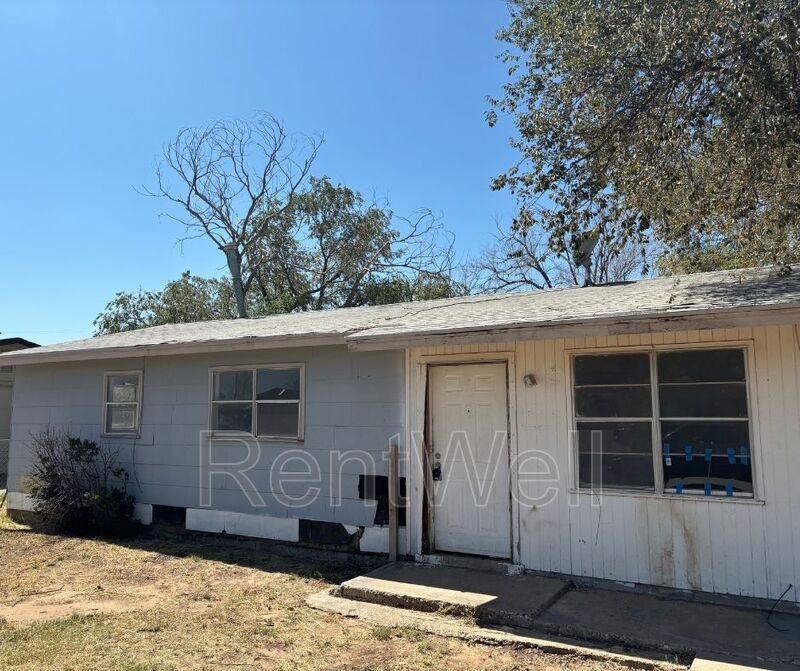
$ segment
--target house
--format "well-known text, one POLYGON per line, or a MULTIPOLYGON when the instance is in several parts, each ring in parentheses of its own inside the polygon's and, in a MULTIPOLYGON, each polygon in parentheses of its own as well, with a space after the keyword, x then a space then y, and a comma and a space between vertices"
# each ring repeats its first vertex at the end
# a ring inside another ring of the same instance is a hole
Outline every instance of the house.
MULTIPOLYGON (((13 369, 10 365, 0 365, 0 489, 4 489, 8 471, 12 397, 13 369)), ((34 343, 22 338, 5 338, 0 340, 0 353, 13 351, 39 346, 34 343)))
POLYGON ((389 447, 396 444, 402 457, 400 491, 406 494, 400 522, 400 552, 424 560, 451 553, 489 557, 531 570, 726 594, 800 601, 800 337, 800 269, 765 268, 660 278, 602 286, 447 299, 416 303, 156 327, 2 355, 0 362, 16 365, 8 506, 29 510, 30 435, 57 426, 118 449, 143 521, 176 511, 189 529, 301 541, 340 542, 362 551, 386 552, 389 540, 385 509, 389 447))

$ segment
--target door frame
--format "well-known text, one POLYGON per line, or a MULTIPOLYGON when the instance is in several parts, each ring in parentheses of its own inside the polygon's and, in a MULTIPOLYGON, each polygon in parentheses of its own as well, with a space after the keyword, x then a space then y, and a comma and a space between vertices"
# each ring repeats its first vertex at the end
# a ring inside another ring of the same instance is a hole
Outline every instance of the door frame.
POLYGON ((517 564, 520 556, 519 509, 518 500, 511 494, 518 488, 518 473, 514 466, 518 459, 516 388, 517 383, 514 350, 445 354, 427 354, 425 349, 415 350, 406 350, 406 443, 408 450, 406 469, 409 484, 407 505, 408 509, 407 546, 410 553, 416 555, 435 554, 435 543, 433 537, 433 508, 428 504, 432 499, 432 484, 426 460, 427 456, 426 436, 430 435, 428 404, 429 380, 429 366, 489 363, 501 363, 506 365, 508 456, 510 464, 509 473, 509 498, 511 533, 510 562, 517 564))

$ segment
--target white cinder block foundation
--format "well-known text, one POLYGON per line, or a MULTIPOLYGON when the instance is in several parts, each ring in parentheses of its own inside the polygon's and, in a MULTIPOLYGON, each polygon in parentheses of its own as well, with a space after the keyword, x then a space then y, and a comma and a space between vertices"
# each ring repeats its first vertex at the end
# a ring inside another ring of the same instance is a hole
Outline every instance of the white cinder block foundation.
POLYGON ((198 531, 212 533, 221 533, 225 531, 225 511, 186 508, 186 516, 185 525, 188 530, 198 531))
POLYGON ((291 518, 278 518, 265 515, 258 515, 226 511, 195 509, 188 508, 186 512, 186 529, 214 533, 220 533, 224 532, 229 534, 292 542, 299 542, 299 520, 291 518))

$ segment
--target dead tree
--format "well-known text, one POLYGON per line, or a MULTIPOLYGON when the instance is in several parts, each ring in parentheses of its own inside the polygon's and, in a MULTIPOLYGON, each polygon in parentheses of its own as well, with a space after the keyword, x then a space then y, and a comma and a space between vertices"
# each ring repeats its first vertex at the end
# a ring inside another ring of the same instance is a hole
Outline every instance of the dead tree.
POLYGON ((322 141, 320 137, 288 134, 282 122, 271 114, 261 113, 251 120, 216 121, 204 127, 185 128, 164 148, 162 160, 156 170, 158 188, 145 191, 150 195, 164 198, 181 207, 181 214, 165 213, 166 217, 183 224, 187 233, 183 240, 206 236, 224 253, 232 277, 239 318, 247 317, 245 290, 249 278, 243 278, 243 261, 287 209, 307 176, 322 141), (169 177, 176 178, 177 184, 170 184, 169 177))

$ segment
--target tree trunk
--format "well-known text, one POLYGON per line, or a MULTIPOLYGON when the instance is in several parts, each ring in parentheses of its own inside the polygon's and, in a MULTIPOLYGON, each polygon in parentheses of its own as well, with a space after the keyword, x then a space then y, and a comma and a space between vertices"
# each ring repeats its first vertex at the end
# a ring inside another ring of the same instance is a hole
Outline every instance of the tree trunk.
POLYGON ((222 248, 226 255, 228 265, 232 278, 233 289, 237 306, 238 318, 248 318, 241 273, 241 259, 234 244, 227 244, 222 248))

